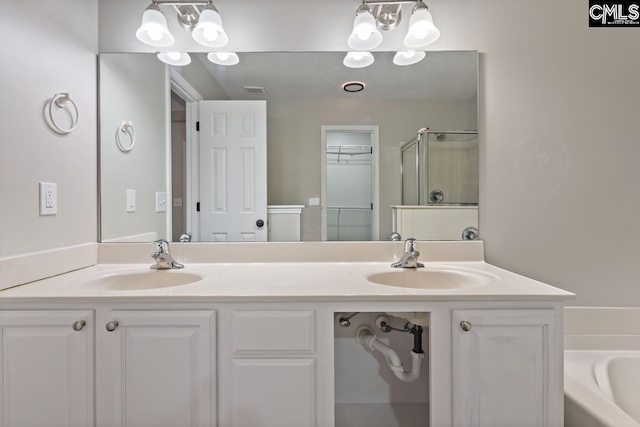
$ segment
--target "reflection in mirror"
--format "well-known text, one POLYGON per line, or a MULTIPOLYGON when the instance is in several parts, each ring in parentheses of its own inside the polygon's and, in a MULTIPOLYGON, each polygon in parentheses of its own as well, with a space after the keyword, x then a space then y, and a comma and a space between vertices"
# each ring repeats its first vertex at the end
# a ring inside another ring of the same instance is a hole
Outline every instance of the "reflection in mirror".
POLYGON ((391 231, 397 231, 405 238, 460 240, 465 227, 477 226, 477 52, 427 52, 425 60, 404 68, 393 64, 394 52, 376 52, 374 65, 359 70, 343 66, 344 52, 240 53, 238 65, 224 66, 211 63, 205 54, 193 54, 189 66, 171 68, 150 53, 100 54, 100 241, 149 241, 160 238, 197 241, 263 241, 388 240, 391 231), (429 203, 429 191, 443 190, 444 196, 440 203, 429 203), (346 92, 344 83, 363 82, 363 91, 346 92), (117 139, 127 148, 135 131, 136 143, 129 152, 118 148, 117 139), (423 127, 431 129, 416 138, 423 127))

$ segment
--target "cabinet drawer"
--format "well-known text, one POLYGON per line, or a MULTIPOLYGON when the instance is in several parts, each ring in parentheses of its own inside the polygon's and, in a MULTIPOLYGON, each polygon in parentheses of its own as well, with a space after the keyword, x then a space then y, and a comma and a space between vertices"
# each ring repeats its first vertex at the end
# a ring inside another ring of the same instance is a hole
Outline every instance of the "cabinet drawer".
POLYGON ((235 311, 233 315, 233 349, 235 354, 267 352, 271 353, 314 353, 314 311, 235 311))

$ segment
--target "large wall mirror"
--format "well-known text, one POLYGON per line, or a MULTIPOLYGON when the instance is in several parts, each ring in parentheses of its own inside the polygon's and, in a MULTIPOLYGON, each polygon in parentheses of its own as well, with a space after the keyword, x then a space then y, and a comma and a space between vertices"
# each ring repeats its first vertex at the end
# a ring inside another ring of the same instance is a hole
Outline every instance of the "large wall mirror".
POLYGON ((388 240, 393 237, 438 240, 478 239, 478 166, 477 109, 478 56, 476 51, 427 52, 424 60, 409 66, 394 65, 394 52, 374 52, 375 63, 365 68, 348 68, 343 64, 344 52, 271 52, 238 54, 239 63, 230 66, 211 63, 205 53, 193 53, 187 66, 169 66, 152 53, 101 53, 99 61, 100 145, 100 242, 143 242, 163 238, 172 241, 285 241, 388 240))

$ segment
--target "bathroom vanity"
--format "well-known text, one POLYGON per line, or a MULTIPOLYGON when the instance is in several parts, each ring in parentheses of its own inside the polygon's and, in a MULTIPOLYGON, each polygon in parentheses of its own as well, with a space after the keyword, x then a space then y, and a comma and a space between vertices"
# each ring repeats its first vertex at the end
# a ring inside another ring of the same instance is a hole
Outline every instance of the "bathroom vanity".
MULTIPOLYGON (((339 402, 337 371, 349 376, 339 365, 344 358, 336 346, 337 335, 355 338, 359 315, 391 313, 396 316, 428 315, 423 372, 428 389, 420 417, 401 426, 561 426, 563 421, 562 390, 562 306, 572 294, 486 264, 480 259, 426 262, 424 269, 394 269, 386 262, 245 263, 189 264, 181 271, 151 271, 148 264, 102 264, 0 292, 0 317, 3 396, 0 409, 6 425, 131 426, 268 426, 279 427, 375 425, 369 421, 353 425, 353 416, 373 416, 365 408, 339 402), (361 312, 347 329, 337 325, 336 314, 361 312)), ((410 347, 395 349, 408 355, 410 347)))

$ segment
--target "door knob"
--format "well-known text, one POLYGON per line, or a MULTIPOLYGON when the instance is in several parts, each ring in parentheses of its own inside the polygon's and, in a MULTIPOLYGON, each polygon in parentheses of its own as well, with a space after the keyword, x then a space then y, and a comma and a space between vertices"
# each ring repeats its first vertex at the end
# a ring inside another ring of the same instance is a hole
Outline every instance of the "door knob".
POLYGON ((83 320, 80 320, 73 323, 72 327, 74 331, 81 331, 84 327, 86 324, 87 323, 83 320))
POLYGON ((258 228, 262 228, 265 224, 263 220, 260 219, 256 221, 256 225, 258 228))
POLYGON ((117 328, 118 324, 118 322, 116 321, 111 321, 106 324, 106 330, 110 332, 112 332, 117 328))

